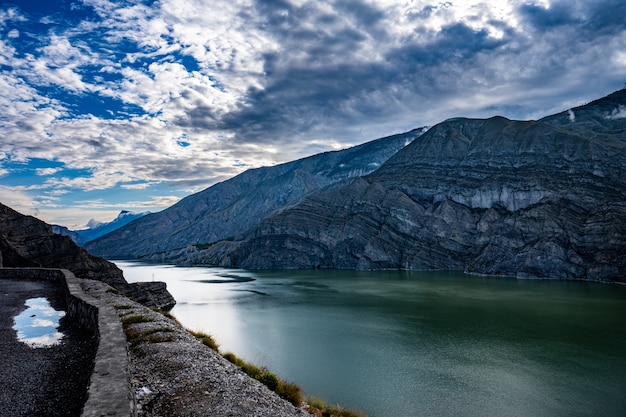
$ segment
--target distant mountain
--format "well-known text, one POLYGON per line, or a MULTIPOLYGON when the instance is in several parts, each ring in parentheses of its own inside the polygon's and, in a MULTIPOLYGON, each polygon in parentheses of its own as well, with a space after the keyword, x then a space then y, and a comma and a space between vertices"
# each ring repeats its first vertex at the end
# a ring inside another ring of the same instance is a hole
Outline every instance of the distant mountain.
POLYGON ((626 282, 626 99, 626 90, 620 90, 602 99, 537 121, 513 121, 500 117, 485 119, 452 119, 439 124, 401 150, 373 173, 324 189, 270 215, 242 239, 218 242, 202 250, 180 255, 188 262, 257 269, 264 268, 435 269, 462 270, 470 273, 513 276, 523 278, 552 278, 626 282))
POLYGON ((350 178, 370 173, 378 168, 391 156, 423 133, 427 129, 421 128, 402 134, 380 139, 341 151, 327 152, 276 166, 251 169, 233 178, 215 185, 205 190, 185 198, 173 206, 158 213, 148 215, 85 245, 90 252, 110 259, 121 258, 135 258, 151 256, 155 259, 164 260, 179 256, 181 251, 195 251, 220 240, 241 238, 246 231, 257 226, 260 221, 275 210, 291 205, 309 193, 350 178))
POLYGON ((71 230, 66 227, 57 225, 52 225, 53 231, 54 233, 70 237, 75 243, 82 246, 86 243, 105 235, 124 226, 129 223, 146 215, 150 214, 150 212, 135 213, 124 210, 122 210, 118 216, 113 221, 106 223, 91 223, 91 227, 87 229, 75 230, 71 230))

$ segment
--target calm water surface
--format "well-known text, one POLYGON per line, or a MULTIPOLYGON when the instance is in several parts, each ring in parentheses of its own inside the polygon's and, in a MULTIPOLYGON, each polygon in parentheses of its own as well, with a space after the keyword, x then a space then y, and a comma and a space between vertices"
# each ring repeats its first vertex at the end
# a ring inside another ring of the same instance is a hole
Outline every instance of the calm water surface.
POLYGON ((535 281, 467 276, 459 273, 424 272, 284 271, 260 272, 214 268, 188 268, 116 261, 129 282, 163 280, 178 302, 172 313, 188 328, 214 334, 223 352, 231 351, 247 360, 266 366, 283 378, 298 383, 309 394, 376 416, 626 416, 626 287, 577 282, 535 281))

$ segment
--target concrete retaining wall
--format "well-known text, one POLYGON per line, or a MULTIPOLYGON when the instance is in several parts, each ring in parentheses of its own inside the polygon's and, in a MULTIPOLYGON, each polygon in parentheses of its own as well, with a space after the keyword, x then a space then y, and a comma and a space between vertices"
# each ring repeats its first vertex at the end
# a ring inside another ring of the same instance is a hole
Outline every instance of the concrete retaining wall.
POLYGON ((106 303, 87 294, 83 291, 77 278, 69 270, 59 269, 31 268, 0 268, 0 278, 5 279, 36 280, 47 280, 59 282, 65 290, 68 309, 67 315, 76 320, 84 327, 91 330, 99 339, 93 373, 91 377, 87 400, 81 415, 83 417, 119 416, 136 416, 136 408, 134 404, 134 396, 130 390, 128 370, 129 366, 126 345, 126 339, 121 322, 114 308, 106 303))

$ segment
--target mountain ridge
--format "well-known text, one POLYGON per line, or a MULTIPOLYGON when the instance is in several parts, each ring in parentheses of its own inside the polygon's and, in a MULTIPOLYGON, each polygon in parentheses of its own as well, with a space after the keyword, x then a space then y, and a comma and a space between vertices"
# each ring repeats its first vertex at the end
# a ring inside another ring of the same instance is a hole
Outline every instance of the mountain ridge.
POLYGON ((398 150, 423 133, 423 127, 408 132, 379 139, 344 150, 327 152, 274 166, 251 169, 185 198, 162 212, 151 214, 85 245, 86 249, 97 255, 112 258, 133 258, 156 254, 155 259, 163 259, 159 254, 196 245, 202 246, 224 239, 240 237, 271 212, 299 199, 306 194, 342 180, 373 171, 398 150))
POLYGON ((515 276, 521 278, 559 278, 622 282, 626 274, 626 176, 623 169, 626 163, 624 120, 611 118, 626 102, 626 93, 622 90, 575 109, 581 116, 577 126, 557 124, 564 114, 571 121, 569 112, 538 121, 512 121, 498 116, 488 119, 452 119, 438 124, 392 157, 376 171, 333 190, 320 192, 306 198, 298 205, 266 218, 246 238, 236 242, 221 242, 193 255, 191 262, 255 269, 275 268, 424 269, 455 269, 478 274, 515 276), (595 126, 605 119, 606 125, 595 126))
POLYGON ((86 229, 72 230, 64 226, 56 225, 51 225, 54 233, 61 235, 70 237, 74 242, 80 246, 84 245, 92 240, 96 239, 120 228, 129 223, 150 213, 148 212, 134 213, 126 210, 122 210, 115 219, 109 222, 101 222, 95 223, 89 222, 93 226, 86 229))
MULTIPOLYGON (((281 200, 236 233, 222 238, 210 237, 201 244, 171 246, 166 250, 130 254, 144 259, 198 265, 214 265, 252 269, 325 268, 369 269, 455 269, 469 273, 527 278, 551 278, 617 282, 626 282, 626 147, 626 90, 619 90, 603 98, 538 120, 516 121, 497 116, 486 119, 453 118, 437 124, 388 157, 380 167, 365 174, 323 184, 299 194, 296 198, 281 200)), ((259 181, 241 182, 236 192, 224 197, 238 203, 237 196, 248 195, 247 204, 264 204, 254 187, 259 181)), ((290 175, 282 185, 302 186, 314 171, 309 170, 290 175)), ((277 193, 276 182, 269 181, 263 195, 277 193)), ((198 217, 187 217, 185 228, 193 227, 198 217)), ((220 221, 232 221, 225 211, 220 221)), ((246 213, 247 206, 241 204, 239 213, 246 213)), ((255 174, 268 173, 262 169, 255 174)))

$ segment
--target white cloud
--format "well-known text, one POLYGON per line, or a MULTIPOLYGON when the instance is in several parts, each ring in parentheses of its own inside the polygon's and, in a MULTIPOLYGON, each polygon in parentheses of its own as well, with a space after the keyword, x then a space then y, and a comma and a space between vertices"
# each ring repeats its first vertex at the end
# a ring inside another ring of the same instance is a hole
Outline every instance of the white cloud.
POLYGON ((39 168, 37 169, 36 170, 36 175, 41 176, 48 176, 53 175, 62 170, 60 169, 62 168, 39 168))
POLYGON ((11 187, 3 185, 0 185, 0 202, 25 215, 38 215, 40 212, 37 203, 31 195, 29 195, 23 186, 17 187, 11 187))
POLYGON ((626 107, 624 106, 618 106, 620 107, 616 109, 610 114, 606 116, 607 118, 612 120, 626 118, 626 107))
MULTIPOLYGON (((452 116, 488 117, 496 113, 513 118, 541 117, 610 92, 613 81, 626 77, 623 48, 626 31, 606 26, 594 33, 586 20, 598 5, 592 2, 431 2, 423 0, 357 0, 349 2, 298 0, 286 2, 164 0, 148 5, 99 0, 85 0, 99 15, 69 27, 58 16, 49 30, 33 34, 40 45, 25 52, 17 49, 26 36, 26 17, 16 8, 0 9, 0 25, 9 35, 0 41, 0 64, 12 69, 0 72, 0 138, 0 153, 15 162, 36 158, 62 162, 65 169, 83 173, 78 177, 46 167, 35 172, 41 177, 37 196, 15 201, 30 210, 37 206, 49 219, 55 204, 62 204, 79 189, 88 192, 115 189, 146 191, 163 182, 194 191, 252 167, 273 164, 438 122, 452 116), (124 116, 125 109, 105 108, 112 118, 90 114, 79 101, 86 96, 140 107, 147 114, 124 116), (75 104, 56 91, 72 94, 75 104), (606 77, 597 77, 597 67, 603 67, 606 77), (20 29, 11 29, 11 22, 20 21, 20 29), (183 136, 187 146, 176 143, 183 136), (534 13, 521 12, 530 7, 534 13)), ((160 206, 179 198, 171 197, 128 204, 160 206)), ((116 207, 117 202, 104 202, 93 211, 116 207)), ((35 190, 23 187, 22 198, 35 190)), ((3 165, 0 176, 11 174, 3 165)), ((83 218, 73 211, 68 217, 83 218)), ((621 111, 609 117, 623 117, 621 111)))

